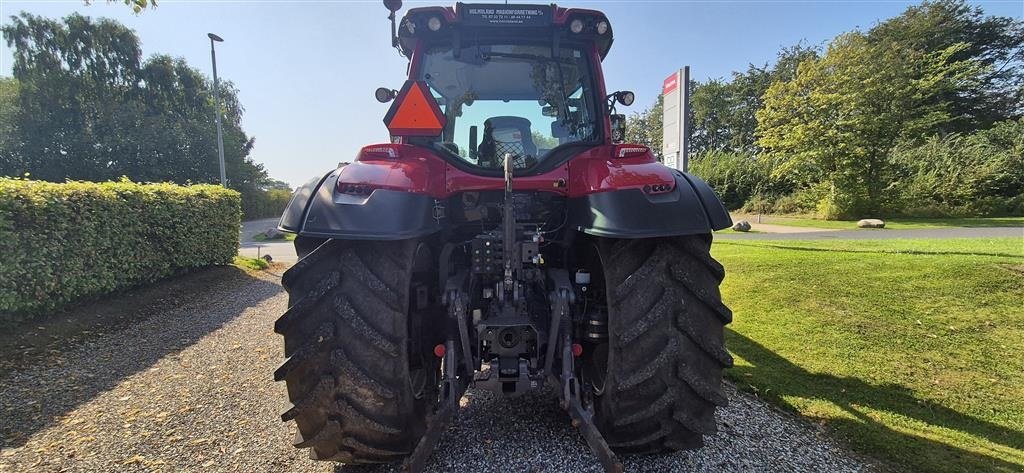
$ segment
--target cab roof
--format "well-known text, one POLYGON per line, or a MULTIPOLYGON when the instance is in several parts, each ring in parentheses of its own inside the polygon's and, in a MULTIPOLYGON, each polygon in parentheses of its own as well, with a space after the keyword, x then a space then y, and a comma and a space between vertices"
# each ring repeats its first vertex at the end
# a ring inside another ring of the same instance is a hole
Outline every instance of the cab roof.
POLYGON ((558 7, 554 4, 540 5, 516 4, 484 4, 459 2, 452 7, 421 7, 408 10, 402 20, 398 30, 399 44, 402 54, 411 59, 417 40, 427 40, 441 42, 447 41, 484 40, 501 39, 510 41, 523 40, 535 40, 546 37, 553 41, 594 41, 603 60, 611 46, 613 37, 611 25, 604 13, 595 10, 558 7), (582 26, 579 32, 573 32, 571 27, 576 19, 576 27, 582 26), (598 27, 603 22, 603 34, 598 27))

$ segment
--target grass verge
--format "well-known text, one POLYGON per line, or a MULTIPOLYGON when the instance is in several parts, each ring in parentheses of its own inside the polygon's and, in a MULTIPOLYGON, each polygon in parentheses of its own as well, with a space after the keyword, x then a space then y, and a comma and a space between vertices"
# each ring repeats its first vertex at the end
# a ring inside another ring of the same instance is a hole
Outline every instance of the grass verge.
MULTIPOLYGON (((891 218, 883 219, 886 223, 885 229, 921 229, 959 227, 1024 227, 1024 217, 1004 217, 980 218, 891 218)), ((830 229, 858 229, 856 220, 825 220, 812 218, 773 216, 762 216, 762 223, 788 226, 830 229)), ((746 217, 751 221, 756 221, 756 215, 753 219, 746 217)))
POLYGON ((244 269, 255 270, 264 270, 270 267, 270 263, 260 258, 253 258, 242 256, 235 256, 234 259, 233 264, 244 269))
POLYGON ((712 250, 729 272, 723 286, 723 295, 736 314, 727 336, 728 346, 736 358, 736 366, 727 374, 740 387, 825 425, 855 450, 909 471, 1020 471, 1024 465, 1024 246, 1019 238, 990 239, 821 241, 719 241, 712 250))
POLYGON ((272 239, 267 237, 264 233, 256 233, 252 238, 253 241, 258 242, 288 241, 294 241, 297 235, 293 233, 283 233, 283 238, 276 238, 272 239))

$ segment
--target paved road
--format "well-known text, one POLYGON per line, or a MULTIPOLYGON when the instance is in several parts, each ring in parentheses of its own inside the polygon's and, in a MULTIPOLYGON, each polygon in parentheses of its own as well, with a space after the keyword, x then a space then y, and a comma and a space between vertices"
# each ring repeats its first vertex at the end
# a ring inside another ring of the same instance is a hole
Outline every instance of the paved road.
MULTIPOLYGON (((101 471, 396 472, 396 465, 352 469, 311 461, 291 446, 293 425, 281 423, 278 415, 286 409, 284 385, 272 382, 271 374, 281 361, 280 337, 271 332, 274 320, 285 310, 286 298, 275 275, 264 273, 256 275, 223 269, 230 276, 196 285, 195 291, 152 301, 152 307, 132 313, 151 314, 127 326, 54 349, 50 360, 16 368, 0 377, 0 472, 43 471, 101 471)), ((552 396, 533 395, 509 401, 472 389, 463 401, 459 422, 447 431, 429 463, 428 471, 570 472, 597 471, 597 463, 552 396)), ((817 428, 728 387, 730 406, 718 413, 719 432, 700 451, 626 459, 626 471, 721 471, 838 472, 871 470, 869 466, 822 436, 817 428)), ((83 316, 110 308, 85 306, 83 316)))
POLYGON ((876 229, 846 230, 805 231, 790 233, 751 233, 745 234, 732 232, 715 234, 715 238, 722 239, 769 240, 802 240, 853 239, 905 239, 924 238, 928 239, 1014 237, 1024 238, 1024 227, 951 227, 945 228, 898 230, 876 229))
POLYGON ((267 219, 262 219, 242 222, 240 236, 241 242, 252 242, 253 237, 258 233, 261 233, 269 229, 276 228, 280 219, 276 218, 269 218, 267 219))
POLYGON ((293 243, 289 241, 273 241, 259 242, 253 241, 253 236, 272 228, 276 228, 279 219, 273 218, 243 222, 240 235, 240 244, 239 255, 256 258, 265 255, 270 255, 275 262, 292 263, 298 261, 295 253, 293 243))

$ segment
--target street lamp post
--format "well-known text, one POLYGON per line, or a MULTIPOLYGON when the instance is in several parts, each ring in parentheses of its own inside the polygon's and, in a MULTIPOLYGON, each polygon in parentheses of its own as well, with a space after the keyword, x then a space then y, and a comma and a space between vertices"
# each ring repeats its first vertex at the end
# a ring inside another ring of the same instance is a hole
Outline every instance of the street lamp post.
POLYGON ((219 96, 219 82, 217 73, 215 49, 214 46, 215 42, 223 42, 224 40, 216 34, 208 33, 211 44, 211 57, 213 70, 214 86, 214 92, 216 111, 216 119, 220 176, 221 183, 223 187, 227 187, 224 152, 222 127, 221 118, 222 113, 219 96))

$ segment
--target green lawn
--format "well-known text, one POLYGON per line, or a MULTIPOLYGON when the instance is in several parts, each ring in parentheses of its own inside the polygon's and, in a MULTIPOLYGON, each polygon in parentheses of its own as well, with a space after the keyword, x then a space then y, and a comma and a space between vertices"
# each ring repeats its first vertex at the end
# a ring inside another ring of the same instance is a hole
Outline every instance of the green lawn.
POLYGON ((737 361, 727 375, 740 387, 825 425, 851 448, 907 471, 1021 471, 1024 467, 1024 240, 1013 238, 992 239, 824 241, 716 241, 713 252, 728 270, 722 294, 736 315, 726 340, 737 361))
MULTIPOLYGON (((885 229, 909 229, 959 227, 1024 227, 1024 217, 994 217, 992 218, 889 218, 883 219, 886 223, 885 229)), ((761 223, 770 224, 803 227, 835 229, 858 229, 856 220, 826 220, 810 218, 771 216, 762 216, 761 223)), ((756 216, 746 216, 747 221, 756 222, 756 216)), ((870 231, 875 229, 863 229, 870 231)))
POLYGON ((269 263, 263 259, 246 257, 238 255, 234 257, 233 265, 244 269, 255 270, 263 270, 269 268, 269 263))

